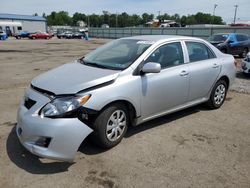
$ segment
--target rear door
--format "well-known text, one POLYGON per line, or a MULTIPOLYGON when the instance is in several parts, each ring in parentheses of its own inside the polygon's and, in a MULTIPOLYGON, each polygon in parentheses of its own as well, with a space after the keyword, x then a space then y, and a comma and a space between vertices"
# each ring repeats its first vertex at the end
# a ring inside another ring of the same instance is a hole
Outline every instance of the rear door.
POLYGON ((247 35, 241 34, 236 34, 236 38, 238 42, 239 43, 238 48, 237 54, 241 54, 244 50, 246 47, 249 51, 249 37, 247 35))
POLYGON ((229 34, 229 38, 228 38, 230 42, 229 41, 228 48, 228 52, 226 52, 233 55, 237 55, 239 50, 239 42, 238 42, 235 34, 229 34))
POLYGON ((190 77, 190 81, 189 94, 188 101, 190 102, 192 101, 201 99, 205 97, 209 92, 213 86, 215 82, 216 81, 221 69, 221 65, 218 61, 215 55, 209 47, 204 43, 200 42, 186 41, 185 43, 186 45, 189 57, 189 64, 188 62, 190 77))

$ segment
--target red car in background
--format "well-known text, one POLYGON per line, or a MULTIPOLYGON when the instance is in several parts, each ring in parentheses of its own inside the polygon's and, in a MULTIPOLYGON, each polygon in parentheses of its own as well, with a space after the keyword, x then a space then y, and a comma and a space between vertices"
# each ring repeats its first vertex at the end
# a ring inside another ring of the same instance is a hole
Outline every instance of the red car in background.
POLYGON ((48 39, 52 38, 53 35, 49 34, 45 32, 41 32, 39 31, 34 33, 33 33, 29 35, 29 38, 32 39, 48 39))

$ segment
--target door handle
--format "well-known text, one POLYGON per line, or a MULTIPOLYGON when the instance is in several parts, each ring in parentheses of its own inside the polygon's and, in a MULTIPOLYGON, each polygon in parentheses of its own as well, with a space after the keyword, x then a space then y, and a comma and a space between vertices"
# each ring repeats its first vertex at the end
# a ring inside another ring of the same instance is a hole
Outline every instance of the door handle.
POLYGON ((215 63, 213 64, 213 68, 218 68, 219 66, 219 64, 215 63))
POLYGON ((189 74, 186 70, 184 70, 180 72, 180 76, 185 76, 189 74))

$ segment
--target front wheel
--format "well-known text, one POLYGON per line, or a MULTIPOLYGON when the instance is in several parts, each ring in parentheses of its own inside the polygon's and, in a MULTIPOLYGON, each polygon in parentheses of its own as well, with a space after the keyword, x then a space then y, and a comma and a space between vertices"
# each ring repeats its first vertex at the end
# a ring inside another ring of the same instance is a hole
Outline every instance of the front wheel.
POLYGON ((95 120, 93 125, 95 130, 94 136, 95 136, 94 140, 97 144, 103 148, 111 148, 119 144, 125 134, 127 130, 129 120, 128 111, 125 105, 118 103, 110 106, 104 109, 98 116, 95 120))
POLYGON ((217 109, 221 107, 225 100, 227 92, 228 87, 226 82, 223 80, 219 80, 215 85, 213 88, 213 89, 211 93, 209 101, 207 102, 208 106, 212 109, 217 109))

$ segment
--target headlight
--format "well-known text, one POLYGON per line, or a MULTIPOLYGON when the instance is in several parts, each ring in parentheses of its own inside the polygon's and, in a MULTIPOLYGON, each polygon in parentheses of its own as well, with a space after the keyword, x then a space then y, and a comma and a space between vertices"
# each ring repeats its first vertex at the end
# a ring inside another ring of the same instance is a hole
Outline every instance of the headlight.
POLYGON ((53 117, 62 115, 72 111, 80 107, 86 103, 89 99, 92 96, 90 95, 84 95, 86 96, 70 97, 65 97, 57 98, 52 101, 43 107, 41 111, 41 117, 53 117))

